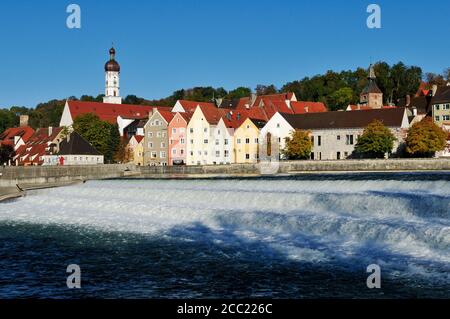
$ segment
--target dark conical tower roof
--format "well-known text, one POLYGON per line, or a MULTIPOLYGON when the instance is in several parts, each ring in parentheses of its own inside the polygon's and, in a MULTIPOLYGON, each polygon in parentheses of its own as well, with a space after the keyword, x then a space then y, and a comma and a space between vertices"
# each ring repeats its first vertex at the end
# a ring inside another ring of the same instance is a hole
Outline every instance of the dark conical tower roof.
POLYGON ((371 63, 369 70, 369 75, 368 80, 369 80, 368 84, 363 91, 362 94, 377 93, 382 93, 382 92, 379 88, 376 82, 376 77, 374 67, 371 63))

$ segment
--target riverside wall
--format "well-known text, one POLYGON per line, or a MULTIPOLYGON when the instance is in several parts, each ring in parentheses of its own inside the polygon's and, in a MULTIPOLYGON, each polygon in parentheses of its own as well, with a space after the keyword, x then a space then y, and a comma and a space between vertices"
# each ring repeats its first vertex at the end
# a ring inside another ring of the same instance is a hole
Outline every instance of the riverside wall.
POLYGON ((226 175, 250 175, 279 174, 307 172, 347 172, 416 171, 450 171, 450 159, 390 159, 388 160, 354 160, 332 161, 303 161, 281 162, 269 168, 255 164, 243 164, 208 166, 186 166, 164 167, 140 167, 132 165, 71 166, 53 167, 48 166, 38 167, 0 167, 0 187, 14 187, 18 185, 25 185, 29 187, 44 185, 62 185, 80 181, 116 178, 154 178, 194 176, 226 175))
POLYGON ((30 188, 41 185, 66 185, 71 183, 92 180, 124 177, 139 173, 134 165, 100 165, 98 166, 44 166, 22 167, 0 167, 0 187, 15 187, 16 185, 25 186, 25 188, 30 188))

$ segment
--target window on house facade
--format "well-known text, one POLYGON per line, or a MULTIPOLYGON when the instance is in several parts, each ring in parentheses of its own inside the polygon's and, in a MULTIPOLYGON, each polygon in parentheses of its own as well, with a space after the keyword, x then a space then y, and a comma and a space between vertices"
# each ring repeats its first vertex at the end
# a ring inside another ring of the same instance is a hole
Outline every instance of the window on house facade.
POLYGON ((246 160, 249 160, 250 158, 250 154, 246 154, 246 160))
POLYGON ((161 132, 157 132, 157 137, 160 138, 161 138, 161 132))
POLYGON ((254 142, 255 144, 259 144, 259 138, 255 138, 254 142))
POLYGON ((172 131, 173 134, 176 134, 177 130, 176 128, 173 128, 172 131))
POLYGON ((194 132, 193 128, 190 128, 190 133, 194 133, 194 132))
POLYGON ((241 144, 241 139, 237 139, 237 144, 241 144))
POLYGON ((149 138, 152 138, 153 137, 153 133, 151 132, 149 132, 148 135, 149 138))
POLYGON ((440 116, 435 116, 435 121, 438 122, 440 121, 440 116))
POLYGON ((321 146, 322 144, 322 137, 321 136, 317 136, 317 146, 321 146))
POLYGON ((165 148, 166 147, 166 143, 164 142, 161 143, 161 148, 165 148))
POLYGON ((440 105, 438 104, 436 105, 435 106, 435 110, 440 110, 440 105))
POLYGON ((180 130, 180 134, 181 134, 185 133, 185 129, 183 128, 178 129, 180 130))
POLYGON ((228 139, 225 139, 224 141, 224 145, 228 145, 229 141, 228 143, 228 139))
POLYGON ((220 151, 216 151, 216 157, 220 157, 220 151))
POLYGON ((346 145, 354 145, 354 136, 352 135, 346 135, 346 145))
POLYGON ((443 121, 450 121, 450 115, 443 115, 443 121))
POLYGON ((150 149, 153 148, 153 144, 154 143, 150 142, 149 141, 148 146, 150 149))
POLYGON ((445 107, 446 110, 450 110, 450 104, 446 104, 445 107))
POLYGON ((219 145, 220 141, 219 143, 219 139, 217 139, 216 138, 215 145, 219 145))
POLYGON ((230 151, 226 150, 224 152, 224 157, 227 158, 229 157, 229 152, 230 151))
POLYGON ((190 141, 191 146, 193 143, 194 145, 194 140, 192 138, 190 141))
POLYGON ((246 144, 250 144, 250 138, 246 138, 245 142, 246 144))
POLYGON ((162 158, 166 158, 166 152, 165 151, 161 151, 160 153, 160 157, 162 158))
POLYGON ((337 135, 337 140, 340 141, 341 140, 341 136, 339 135, 337 135))
POLYGON ((184 145, 185 143, 185 139, 181 139, 180 142, 180 143, 184 145))
POLYGON ((208 133, 208 129, 206 128, 204 128, 204 133, 208 133))
POLYGON ((151 158, 157 158, 157 152, 153 151, 152 153, 151 151, 151 158))
POLYGON ((209 140, 208 142, 208 139, 204 139, 204 144, 208 144, 209 140))
POLYGON ((184 149, 181 149, 180 152, 181 155, 184 155, 184 149))

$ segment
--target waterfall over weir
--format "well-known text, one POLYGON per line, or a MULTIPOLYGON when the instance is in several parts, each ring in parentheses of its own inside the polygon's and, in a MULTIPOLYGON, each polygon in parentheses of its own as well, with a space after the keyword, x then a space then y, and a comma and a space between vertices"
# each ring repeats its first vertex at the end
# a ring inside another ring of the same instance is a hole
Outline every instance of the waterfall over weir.
POLYGON ((0 297, 122 297, 126 298, 203 297, 281 297, 300 298, 323 297, 363 297, 367 298, 400 297, 450 297, 450 175, 442 173, 430 174, 302 176, 244 179, 158 180, 121 180, 90 182, 82 185, 31 192, 24 198, 0 204, 0 280, 7 284, 0 286, 0 297), (65 268, 70 263, 79 264, 85 277, 84 289, 76 292, 64 290, 65 268), (366 267, 377 263, 382 269, 382 290, 368 290, 366 267))

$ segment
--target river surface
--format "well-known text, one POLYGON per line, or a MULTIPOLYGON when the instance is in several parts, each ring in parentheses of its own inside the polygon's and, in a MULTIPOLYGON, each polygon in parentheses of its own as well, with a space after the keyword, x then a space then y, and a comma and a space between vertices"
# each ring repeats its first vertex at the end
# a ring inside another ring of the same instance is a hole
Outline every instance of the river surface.
POLYGON ((450 298, 450 173, 341 174, 186 180, 124 180, 96 181, 69 187, 35 191, 20 199, 0 203, 0 298, 354 298, 450 298), (75 263, 81 267, 81 289, 69 290, 66 285, 66 267, 75 263), (381 269, 381 289, 367 289, 367 266, 377 264, 381 269))

